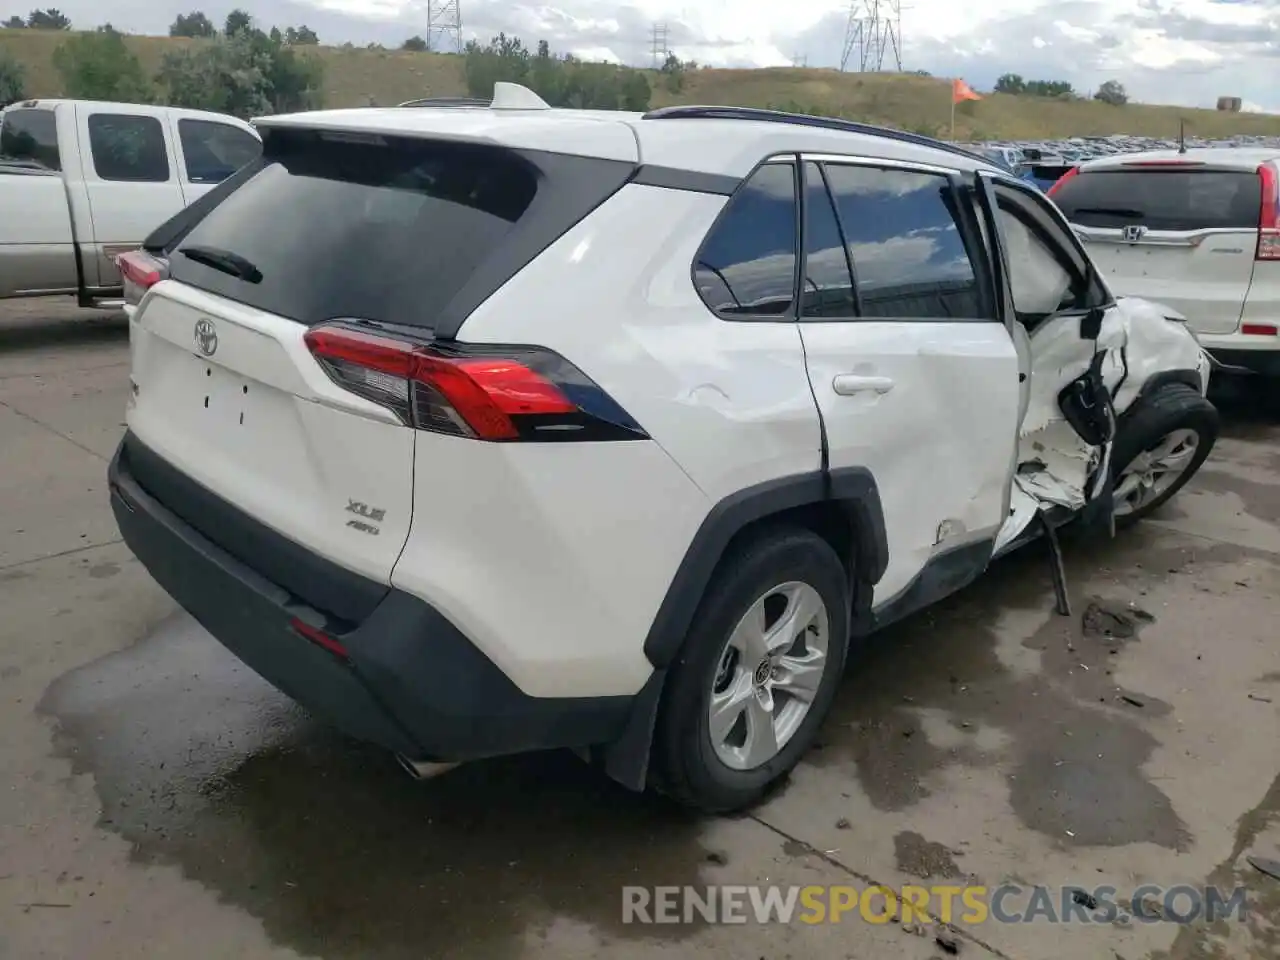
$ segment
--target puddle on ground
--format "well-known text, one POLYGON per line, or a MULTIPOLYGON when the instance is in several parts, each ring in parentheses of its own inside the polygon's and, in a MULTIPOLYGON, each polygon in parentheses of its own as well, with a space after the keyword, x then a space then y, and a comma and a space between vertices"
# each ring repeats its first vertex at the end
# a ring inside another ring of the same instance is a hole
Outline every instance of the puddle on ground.
POLYGON ((132 842, 138 860, 177 863, 187 875, 262 920, 269 935, 303 953, 331 958, 511 957, 528 934, 538 934, 560 917, 587 923, 603 937, 687 937, 697 925, 642 926, 621 924, 620 886, 699 884, 699 870, 716 860, 700 843, 698 820, 659 798, 635 795, 610 782, 570 754, 543 754, 463 766, 433 781, 415 782, 384 752, 355 743, 315 722, 236 660, 184 615, 177 615, 136 646, 68 674, 49 687, 40 710, 56 718, 58 752, 71 759, 75 772, 92 772, 103 807, 101 824, 132 842))
POLYGON ((1113 674, 1115 660, 1129 645, 1141 645, 1152 616, 1141 606, 1149 585, 1175 572, 1202 570, 1238 559, 1251 551, 1223 545, 1168 548, 1158 531, 1141 527, 1121 532, 1114 541, 1067 544, 1068 583, 1074 587, 1072 617, 1053 615, 1048 561, 1038 544, 1000 561, 976 585, 872 639, 844 686, 823 735, 824 748, 810 755, 814 765, 854 766, 862 789, 879 810, 901 811, 928 797, 931 776, 946 765, 1009 763, 1009 801, 1016 816, 1027 826, 1068 846, 1115 846, 1144 842, 1182 851, 1192 839, 1166 796, 1142 771, 1158 744, 1142 722, 1169 713, 1170 706, 1139 690, 1119 689, 1113 674), (1045 623, 1019 646, 1039 663, 1035 670, 1012 670, 998 646, 997 620, 1016 612, 1043 613, 1045 623), (949 728, 940 732, 938 717, 948 718, 949 728))

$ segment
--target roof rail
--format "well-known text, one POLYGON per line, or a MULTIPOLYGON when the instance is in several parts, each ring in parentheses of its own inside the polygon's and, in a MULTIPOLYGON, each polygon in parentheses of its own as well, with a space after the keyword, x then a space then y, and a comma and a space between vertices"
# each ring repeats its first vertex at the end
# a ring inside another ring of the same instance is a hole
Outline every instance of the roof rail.
POLYGON ((489 107, 491 101, 481 98, 457 97, 436 97, 411 100, 397 105, 401 107, 445 107, 462 106, 489 107))
POLYGON ((690 105, 659 108, 644 114, 643 119, 679 119, 688 118, 746 120, 794 124, 878 137, 941 150, 989 165, 991 161, 986 157, 952 143, 891 128, 834 118, 747 107, 690 105))

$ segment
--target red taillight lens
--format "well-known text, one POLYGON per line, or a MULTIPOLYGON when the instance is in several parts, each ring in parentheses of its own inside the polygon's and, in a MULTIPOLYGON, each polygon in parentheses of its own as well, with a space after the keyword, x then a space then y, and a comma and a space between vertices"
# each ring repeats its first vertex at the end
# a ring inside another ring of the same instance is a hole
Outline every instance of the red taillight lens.
POLYGON ((642 429, 596 385, 563 358, 542 348, 416 342, 339 324, 313 328, 304 335, 304 342, 330 378, 343 388, 392 410, 405 424, 422 430, 489 441, 538 440, 633 439, 644 437, 642 429))
POLYGON ((1079 166, 1071 168, 1050 186, 1046 194, 1051 196, 1063 186, 1067 181, 1079 174, 1079 166))
POLYGON ((1278 330, 1275 325, 1268 324, 1250 323, 1247 322, 1241 325, 1241 333, 1248 335, 1271 336, 1277 336, 1278 330))
POLYGON ((1277 167, 1269 162, 1260 165, 1257 172, 1261 181, 1261 203, 1259 223, 1259 234, 1256 255, 1256 260, 1280 260, 1280 176, 1277 172, 1277 167))
POLYGON ((119 255, 114 259, 122 276, 126 302, 134 305, 138 304, 149 289, 167 277, 168 269, 166 262, 142 250, 133 250, 119 255))

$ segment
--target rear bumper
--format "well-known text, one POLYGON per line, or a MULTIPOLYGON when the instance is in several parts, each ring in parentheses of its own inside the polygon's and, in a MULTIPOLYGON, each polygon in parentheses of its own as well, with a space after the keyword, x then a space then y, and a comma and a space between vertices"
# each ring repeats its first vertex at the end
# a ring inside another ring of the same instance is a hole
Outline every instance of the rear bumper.
MULTIPOLYGON (((1242 333, 1238 330, 1227 334, 1196 333, 1197 339, 1205 351, 1212 358, 1215 368, 1224 373, 1247 372, 1270 376, 1280 376, 1280 337, 1242 333)), ((1275 324, 1276 320, 1246 317, 1244 321, 1275 324)))
MULTIPOLYGON (((162 587, 213 636, 261 676, 309 710, 358 739, 372 742, 414 760, 458 761, 557 747, 582 747, 610 743, 622 733, 635 698, 534 698, 524 693, 433 607, 410 594, 373 584, 312 554, 311 563, 328 567, 326 584, 360 580, 359 591, 386 590, 369 614, 355 626, 331 619, 207 538, 144 487, 131 470, 130 449, 141 450, 149 460, 156 456, 127 434, 108 468, 112 509, 125 542, 162 587), (300 635, 290 625, 295 618, 336 638, 350 655, 345 660, 300 635)), ((254 526, 255 559, 265 550, 288 556, 300 548, 218 499, 218 514, 238 513, 237 522, 254 526)))
POLYGON ((1205 349, 1214 362, 1215 367, 1224 373, 1245 372, 1271 377, 1280 377, 1280 345, 1275 349, 1246 349, 1210 347, 1206 345, 1205 349))

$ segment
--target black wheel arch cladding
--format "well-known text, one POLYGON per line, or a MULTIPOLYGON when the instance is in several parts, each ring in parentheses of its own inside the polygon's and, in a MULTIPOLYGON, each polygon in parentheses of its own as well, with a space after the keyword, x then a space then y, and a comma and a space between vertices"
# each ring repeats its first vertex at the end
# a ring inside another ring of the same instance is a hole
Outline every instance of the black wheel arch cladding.
POLYGON ((802 474, 765 482, 737 492, 721 500, 710 511, 695 534, 659 608, 645 640, 644 652, 656 669, 670 665, 683 642, 710 581, 733 539, 752 525, 800 508, 826 504, 838 508, 849 524, 853 556, 840 558, 851 562, 859 580, 872 585, 880 579, 888 562, 888 545, 878 487, 871 472, 861 466, 802 474))

